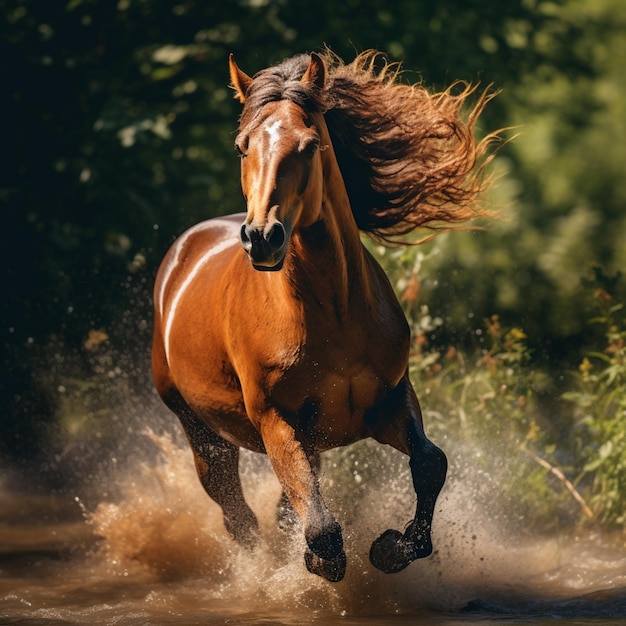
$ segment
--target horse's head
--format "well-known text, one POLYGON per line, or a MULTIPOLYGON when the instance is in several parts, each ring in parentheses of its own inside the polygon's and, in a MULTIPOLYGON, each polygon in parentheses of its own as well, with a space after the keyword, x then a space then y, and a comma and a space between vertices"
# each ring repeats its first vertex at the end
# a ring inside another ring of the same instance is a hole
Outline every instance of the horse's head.
MULTIPOLYGON (((320 153, 320 135, 321 115, 307 111, 293 99, 263 92, 265 88, 263 73, 253 79, 238 68, 231 55, 230 62, 231 81, 237 97, 244 105, 239 131, 235 141, 235 148, 241 159, 241 185, 247 204, 247 217, 241 228, 241 242, 254 267, 261 270, 277 270, 281 268, 287 252, 292 232, 298 226, 308 226, 318 220, 322 202, 322 167, 320 153)), ((320 89, 324 86, 325 70, 323 62, 319 56, 312 54, 309 65, 297 86, 303 89, 320 89)))

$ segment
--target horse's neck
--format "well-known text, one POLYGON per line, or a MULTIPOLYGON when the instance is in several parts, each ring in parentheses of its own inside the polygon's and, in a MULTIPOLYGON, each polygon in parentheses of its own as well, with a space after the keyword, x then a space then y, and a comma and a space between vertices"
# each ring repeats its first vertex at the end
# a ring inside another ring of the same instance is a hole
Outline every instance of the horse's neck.
POLYGON ((320 290, 319 297, 332 298, 338 315, 347 316, 355 299, 361 301, 369 295, 369 283, 365 256, 358 228, 354 219, 341 173, 329 140, 329 148, 323 152, 324 184, 321 217, 321 221, 299 234, 301 249, 294 259, 294 263, 299 265, 299 270, 306 274, 307 288, 320 290))

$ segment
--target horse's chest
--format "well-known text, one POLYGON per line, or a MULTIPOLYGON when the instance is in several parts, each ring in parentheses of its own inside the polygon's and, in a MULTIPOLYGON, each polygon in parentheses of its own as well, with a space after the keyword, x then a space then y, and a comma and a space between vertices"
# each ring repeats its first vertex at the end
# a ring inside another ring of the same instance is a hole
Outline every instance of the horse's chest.
POLYGON ((318 306, 317 302, 305 302, 302 306, 276 309, 270 299, 267 307, 258 309, 251 333, 230 332, 237 357, 233 366, 239 377, 251 421, 260 420, 270 407, 304 431, 308 431, 319 447, 343 445, 367 436, 367 416, 399 382, 407 369, 409 329, 400 308, 385 292, 373 303, 363 300, 353 305, 348 314, 341 315, 332 305, 318 306))
POLYGON ((308 353, 305 349, 303 358, 276 376, 270 392, 271 400, 287 418, 296 421, 302 430, 308 432, 321 448, 347 444, 367 436, 364 416, 382 400, 391 388, 395 387, 405 368, 401 350, 393 359, 391 354, 381 358, 380 351, 372 350, 373 355, 363 350, 345 350, 340 346, 327 345, 326 349, 308 353))

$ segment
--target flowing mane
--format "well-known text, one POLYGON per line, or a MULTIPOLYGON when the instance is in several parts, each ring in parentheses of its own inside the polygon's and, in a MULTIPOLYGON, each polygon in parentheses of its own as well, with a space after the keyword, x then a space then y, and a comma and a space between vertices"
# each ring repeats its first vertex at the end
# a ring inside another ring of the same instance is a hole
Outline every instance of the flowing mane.
POLYGON ((327 50, 321 54, 329 75, 323 91, 299 81, 309 64, 310 55, 299 55, 258 73, 249 87, 240 122, 241 129, 252 123, 261 107, 271 101, 289 99, 305 109, 324 113, 358 228, 377 239, 389 242, 418 228, 444 229, 484 214, 479 207, 474 206, 480 193, 486 186, 483 174, 488 146, 497 136, 494 132, 477 143, 473 134, 476 122, 485 105, 495 95, 487 90, 481 93, 463 120, 462 112, 466 99, 476 91, 475 86, 458 81, 443 92, 432 93, 420 84, 410 85, 399 82, 400 66, 386 61, 377 51, 364 51, 347 65, 333 53, 327 50))

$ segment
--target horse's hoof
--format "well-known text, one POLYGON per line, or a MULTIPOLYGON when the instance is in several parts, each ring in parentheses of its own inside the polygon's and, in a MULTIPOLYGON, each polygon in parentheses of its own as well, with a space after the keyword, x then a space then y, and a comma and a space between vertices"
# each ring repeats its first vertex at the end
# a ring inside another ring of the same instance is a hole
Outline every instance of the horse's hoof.
POLYGON ((322 559, 332 561, 339 557, 343 550, 343 541, 341 527, 336 521, 332 520, 326 527, 308 527, 305 531, 305 538, 309 549, 322 559))
POLYGON ((309 572, 320 576, 331 582, 339 582, 344 578, 346 567, 346 555, 343 551, 336 557, 332 559, 323 559, 314 553, 308 548, 305 553, 305 563, 309 572))
POLYGON ((397 530, 389 529, 373 542, 370 551, 370 561, 374 567, 386 573, 396 573, 401 571, 416 559, 426 557, 432 553, 432 543, 428 540, 421 545, 417 545, 397 530))

